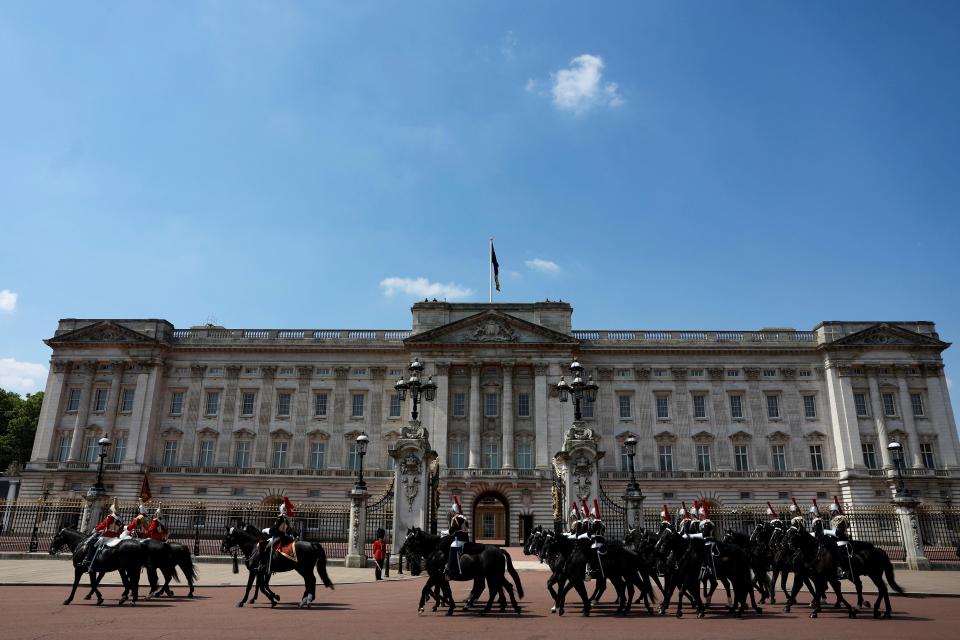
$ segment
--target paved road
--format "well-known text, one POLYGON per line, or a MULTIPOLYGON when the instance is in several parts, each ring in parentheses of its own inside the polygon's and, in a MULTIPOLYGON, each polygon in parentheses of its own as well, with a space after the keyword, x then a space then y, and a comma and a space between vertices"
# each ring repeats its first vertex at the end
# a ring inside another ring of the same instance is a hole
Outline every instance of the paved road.
MULTIPOLYGON (((416 603, 423 579, 342 585, 334 590, 318 589, 318 601, 310 611, 293 607, 302 590, 289 586, 277 587, 284 602, 274 611, 266 604, 236 609, 241 590, 234 587, 209 587, 198 591, 200 598, 141 602, 136 608, 115 606, 119 588, 106 587, 107 603, 101 607, 79 600, 67 607, 60 604, 68 591, 63 587, 31 586, 0 587, 0 636, 6 640, 42 638, 80 640, 105 636, 218 640, 244 638, 321 637, 328 638, 370 638, 457 637, 448 635, 465 633, 496 634, 497 640, 562 637, 566 634, 587 632, 591 637, 614 638, 650 634, 654 637, 673 637, 691 633, 721 640, 771 639, 789 634, 790 639, 869 636, 873 640, 921 638, 925 640, 956 639, 960 621, 960 601, 954 598, 921 598, 893 597, 895 618, 886 622, 865 616, 852 620, 838 612, 828 611, 818 620, 810 620, 804 607, 786 615, 777 608, 768 608, 762 616, 749 615, 743 620, 728 619, 715 609, 703 621, 689 615, 679 620, 672 617, 649 617, 638 614, 626 620, 613 617, 610 602, 597 608, 588 622, 579 616, 580 607, 571 601, 564 619, 550 614, 544 573, 522 572, 522 581, 527 590, 522 616, 495 613, 485 617, 458 611, 451 619, 437 614, 416 615, 416 603)), ((454 592, 462 597, 467 588, 458 584, 454 592)))

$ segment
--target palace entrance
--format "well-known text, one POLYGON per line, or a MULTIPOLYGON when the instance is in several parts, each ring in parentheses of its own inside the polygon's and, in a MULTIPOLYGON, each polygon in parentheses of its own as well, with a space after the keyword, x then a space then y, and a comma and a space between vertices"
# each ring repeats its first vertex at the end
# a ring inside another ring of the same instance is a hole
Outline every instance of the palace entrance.
POLYGON ((483 492, 474 501, 472 522, 473 526, 473 540, 482 543, 509 546, 510 542, 509 535, 509 505, 506 499, 502 494, 495 492, 483 492))

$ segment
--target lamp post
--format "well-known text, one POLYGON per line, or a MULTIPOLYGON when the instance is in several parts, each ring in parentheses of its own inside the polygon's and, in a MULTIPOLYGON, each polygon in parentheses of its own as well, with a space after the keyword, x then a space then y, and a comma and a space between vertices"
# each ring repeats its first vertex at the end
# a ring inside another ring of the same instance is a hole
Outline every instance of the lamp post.
POLYGON ((895 487, 895 495, 899 497, 903 494, 905 489, 904 484, 902 471, 903 461, 903 447, 898 441, 892 441, 886 446, 891 455, 897 474, 897 481, 895 487))
POLYGON ((105 458, 107 457, 109 449, 112 443, 106 433, 98 440, 99 452, 99 460, 96 481, 93 487, 94 491, 99 494, 105 493, 105 488, 103 484, 103 471, 105 458))
POLYGON ((421 401, 430 402, 435 401, 437 386, 432 380, 431 375, 426 382, 422 382, 421 378, 424 367, 416 356, 408 367, 410 374, 408 379, 400 378, 394 386, 402 403, 405 399, 408 392, 412 401, 412 410, 411 417, 414 422, 418 421, 419 411, 419 405, 421 401))
POLYGON ((356 438, 357 448, 357 453, 359 457, 359 463, 358 467, 357 480, 354 487, 354 490, 361 491, 366 491, 366 484, 363 477, 363 464, 369 439, 367 435, 363 432, 356 438))
POLYGON ((636 453, 637 438, 631 434, 623 441, 627 452, 630 476, 630 482, 627 488, 627 494, 640 494, 641 490, 636 480, 635 471, 634 460, 636 453))
POLYGON ((585 382, 582 376, 584 369, 582 365, 575 359, 570 366, 572 381, 568 384, 562 375, 557 387, 560 402, 567 402, 572 395, 574 406, 574 424, 582 422, 581 400, 585 400, 591 403, 595 401, 599 387, 590 375, 585 382))

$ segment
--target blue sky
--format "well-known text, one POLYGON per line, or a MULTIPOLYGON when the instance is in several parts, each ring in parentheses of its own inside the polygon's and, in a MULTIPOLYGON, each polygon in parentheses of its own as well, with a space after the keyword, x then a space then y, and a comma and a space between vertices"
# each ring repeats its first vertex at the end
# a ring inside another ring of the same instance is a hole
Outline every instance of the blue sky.
MULTIPOLYGON (((164 6, 141 3, 0 3, 0 385, 26 392, 42 386, 49 351, 42 343, 61 317, 163 317, 182 327, 212 319, 230 327, 408 327, 410 302, 424 296, 483 301, 487 287, 487 238, 493 234, 504 274, 501 301, 571 300, 578 328, 808 328, 825 319, 932 319, 948 342, 960 340, 958 230, 960 117, 960 5, 954 2, 621 2, 343 2, 202 2, 164 6)), ((947 351, 947 372, 956 377, 960 356, 947 351)))

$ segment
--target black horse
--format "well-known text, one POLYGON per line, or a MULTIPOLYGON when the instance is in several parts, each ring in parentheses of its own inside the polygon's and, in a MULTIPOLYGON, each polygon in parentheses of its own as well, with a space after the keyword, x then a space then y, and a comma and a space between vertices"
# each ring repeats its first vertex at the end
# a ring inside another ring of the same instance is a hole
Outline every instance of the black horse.
POLYGON ((831 549, 828 545, 823 545, 813 535, 792 526, 786 531, 784 543, 788 551, 792 554, 793 562, 792 568, 796 575, 791 592, 788 596, 784 611, 789 612, 792 605, 796 604, 796 597, 803 581, 808 578, 813 579, 814 589, 811 618, 817 618, 822 609, 822 603, 828 583, 837 594, 838 602, 847 608, 849 618, 856 617, 856 611, 843 596, 837 573, 839 557, 835 547, 831 549))
POLYGON ((703 564, 702 558, 691 552, 691 544, 671 527, 663 527, 656 548, 658 554, 664 558, 664 597, 659 610, 661 615, 667 612, 674 590, 678 589, 678 604, 676 617, 682 617, 683 598, 685 595, 691 600, 698 618, 704 618, 705 607, 700 595, 699 579, 703 564))
POLYGON ((170 542, 153 540, 150 542, 160 542, 169 548, 168 564, 165 569, 160 566, 160 570, 166 580, 164 586, 159 586, 156 564, 152 561, 147 567, 147 575, 150 586, 151 596, 158 596, 165 595, 173 597, 174 593, 169 586, 171 579, 178 582, 177 567, 182 571, 187 581, 189 589, 188 598, 193 598, 195 589, 194 582, 198 578, 197 569, 190 550, 186 545, 170 542))
POLYGON ((556 535, 552 529, 544 529, 539 524, 529 535, 523 548, 524 555, 534 555, 538 557, 540 563, 546 563, 551 570, 551 574, 547 581, 546 586, 554 602, 550 610, 551 614, 557 612, 558 592, 554 589, 555 585, 562 591, 566 580, 563 569, 565 559, 559 552, 556 545, 551 544, 552 540, 556 535))
POLYGON ((555 596, 555 606, 557 614, 562 616, 565 611, 565 598, 570 589, 574 589, 581 598, 583 605, 583 616, 589 616, 591 611, 591 603, 584 583, 586 578, 589 540, 575 540, 563 535, 553 535, 546 538, 541 551, 544 556, 553 558, 550 565, 554 569, 557 579, 558 591, 555 596))
MULTIPOLYGON (((516 586, 517 595, 523 599, 523 591, 520 579, 508 554, 496 546, 468 543, 463 548, 458 565, 458 571, 449 576, 449 580, 475 582, 470 598, 476 598, 479 594, 476 582, 485 582, 489 594, 487 603, 481 613, 489 612, 497 595, 505 588, 515 612, 519 615, 522 611, 515 598, 513 586, 504 577, 508 571, 516 586)), ((408 529, 407 535, 400 549, 399 554, 420 556, 429 577, 422 590, 417 611, 422 614, 427 596, 435 586, 439 586, 442 594, 448 603, 447 615, 453 615, 455 603, 446 575, 450 540, 426 533, 418 527, 408 529)))
MULTIPOLYGON (((229 527, 222 543, 222 550, 226 552, 238 549, 244 556, 249 575, 244 598, 236 605, 241 608, 246 602, 255 578, 257 582, 257 590, 267 596, 274 608, 279 601, 279 596, 270 589, 269 582, 270 574, 295 570, 303 577, 305 589, 303 596, 298 605, 299 608, 309 608, 316 597, 316 578, 313 573, 315 568, 325 588, 335 588, 326 570, 326 554, 320 544, 300 541, 295 543, 296 561, 275 552, 269 564, 269 573, 261 568, 259 543, 263 534, 258 528, 248 525, 229 527)), ((255 602, 257 591, 250 603, 255 602)), ((235 571, 237 570, 235 557, 235 571)))
POLYGON ((65 545, 72 553, 72 558, 75 574, 74 580, 70 594, 63 604, 70 604, 74 598, 81 576, 85 573, 89 574, 92 592, 97 596, 97 605, 102 604, 104 598, 97 587, 104 574, 118 570, 125 589, 118 603, 122 606, 128 598, 128 593, 132 595, 132 604, 136 604, 139 598, 139 582, 141 569, 148 564, 147 551, 137 541, 130 539, 121 541, 115 546, 102 549, 95 560, 96 572, 91 571, 85 562, 87 553, 84 543, 88 536, 81 532, 71 528, 63 528, 54 536, 49 549, 50 555, 56 555, 65 545))

